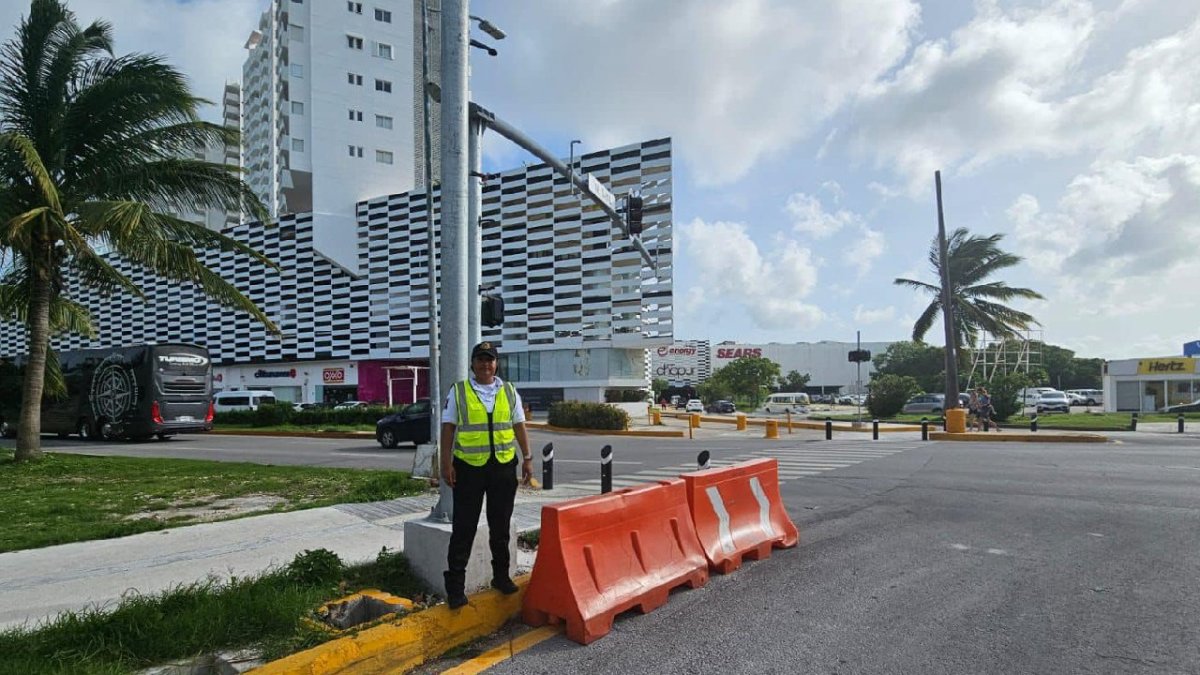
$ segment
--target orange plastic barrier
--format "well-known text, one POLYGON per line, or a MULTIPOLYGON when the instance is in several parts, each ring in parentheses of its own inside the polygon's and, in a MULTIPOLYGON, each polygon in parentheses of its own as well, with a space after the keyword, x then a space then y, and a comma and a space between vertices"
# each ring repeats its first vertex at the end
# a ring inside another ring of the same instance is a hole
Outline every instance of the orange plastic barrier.
POLYGON ((726 574, 740 568, 743 559, 757 560, 769 557, 773 548, 789 548, 797 545, 800 535, 782 505, 778 485, 778 461, 772 458, 744 462, 723 468, 705 470, 681 475, 687 486, 687 496, 697 534, 713 571, 726 574))
POLYGON ((568 638, 585 645, 609 633, 615 616, 635 606, 644 614, 666 603, 671 589, 684 584, 694 589, 708 582, 708 565, 693 526, 684 481, 676 479, 543 506, 538 554, 523 601, 522 618, 530 626, 565 623, 568 638))

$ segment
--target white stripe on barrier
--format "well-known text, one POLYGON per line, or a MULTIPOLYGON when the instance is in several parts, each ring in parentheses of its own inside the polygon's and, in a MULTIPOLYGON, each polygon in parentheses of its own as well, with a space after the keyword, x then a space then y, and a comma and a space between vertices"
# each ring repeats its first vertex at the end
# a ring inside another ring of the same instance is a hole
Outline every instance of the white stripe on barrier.
POLYGON ((750 478, 750 486, 759 505, 760 526, 764 533, 770 538, 774 538, 776 534, 770 518, 770 504, 758 477, 755 476, 750 478))
POLYGON ((719 521, 719 536, 722 548, 725 553, 730 554, 735 553, 735 547, 730 528, 730 517, 726 509, 718 489, 715 485, 706 488, 706 493, 717 517, 719 521))

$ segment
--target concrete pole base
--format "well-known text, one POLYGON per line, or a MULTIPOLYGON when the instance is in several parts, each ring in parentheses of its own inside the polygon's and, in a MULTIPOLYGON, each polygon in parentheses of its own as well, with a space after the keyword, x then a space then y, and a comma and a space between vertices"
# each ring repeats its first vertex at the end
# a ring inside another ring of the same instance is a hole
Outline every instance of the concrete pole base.
MULTIPOLYGON (((404 554, 408 560, 414 573, 436 592, 444 596, 444 573, 447 568, 447 554, 452 528, 451 523, 441 523, 424 520, 413 520, 404 523, 404 554)), ((489 586, 492 578, 491 554, 489 544, 489 529, 484 515, 479 524, 467 564, 465 589, 468 594, 489 586)), ((514 576, 517 566, 517 535, 515 519, 509 522, 509 576, 514 576)))
POLYGON ((435 460, 438 450, 436 444, 417 444, 411 475, 417 478, 429 478, 433 477, 433 468, 435 464, 435 460))

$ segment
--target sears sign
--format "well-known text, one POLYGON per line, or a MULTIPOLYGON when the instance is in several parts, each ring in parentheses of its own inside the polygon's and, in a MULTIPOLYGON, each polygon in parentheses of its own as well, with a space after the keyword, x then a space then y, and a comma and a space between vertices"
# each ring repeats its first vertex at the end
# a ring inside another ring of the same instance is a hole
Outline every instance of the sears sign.
POLYGON ((716 351, 716 359, 728 359, 732 360, 744 357, 762 357, 762 348, 738 347, 730 347, 728 348, 718 348, 716 351))

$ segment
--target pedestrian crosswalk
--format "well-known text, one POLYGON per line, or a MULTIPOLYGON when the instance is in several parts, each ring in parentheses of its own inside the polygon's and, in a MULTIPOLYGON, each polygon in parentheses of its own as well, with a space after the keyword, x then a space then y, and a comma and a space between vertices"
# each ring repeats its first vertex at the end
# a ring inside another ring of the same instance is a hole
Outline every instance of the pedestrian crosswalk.
MULTIPOLYGON (((780 482, 807 477, 904 452, 915 448, 916 444, 888 442, 866 446, 857 441, 841 443, 834 441, 802 447, 763 448, 725 456, 718 451, 713 451, 709 464, 710 468, 718 468, 750 460, 772 457, 778 460, 780 482)), ((613 488, 629 487, 660 479, 676 478, 679 474, 697 470, 695 462, 671 466, 641 470, 635 473, 614 475, 612 481, 613 488)), ((554 484, 555 491, 576 491, 599 492, 601 478, 554 484)))

